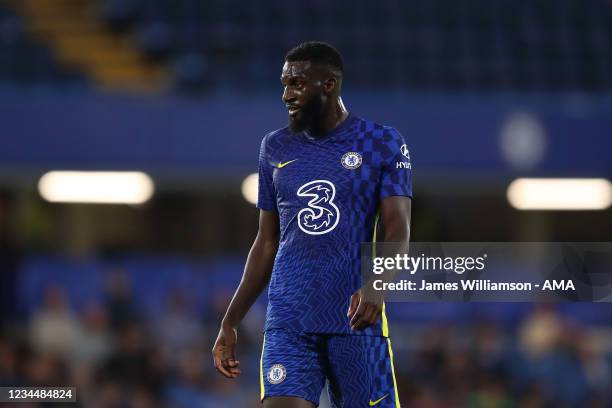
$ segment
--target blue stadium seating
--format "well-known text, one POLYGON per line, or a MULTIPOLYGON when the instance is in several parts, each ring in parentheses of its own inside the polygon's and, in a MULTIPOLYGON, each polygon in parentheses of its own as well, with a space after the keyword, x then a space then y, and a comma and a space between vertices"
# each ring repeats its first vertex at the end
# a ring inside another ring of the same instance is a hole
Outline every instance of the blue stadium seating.
POLYGON ((107 9, 117 8, 115 15, 132 15, 131 24, 144 33, 155 33, 147 40, 147 49, 155 48, 155 37, 179 59, 183 53, 199 53, 209 62, 211 78, 219 78, 231 72, 237 87, 253 86, 274 79, 284 51, 304 39, 324 39, 336 44, 345 55, 351 80, 355 85, 403 86, 449 89, 455 88, 572 90, 577 89, 596 90, 609 89, 611 85, 612 6, 604 0, 581 2, 569 0, 552 1, 504 0, 486 1, 422 0, 410 2, 378 1, 325 2, 321 1, 293 2, 275 0, 264 3, 239 1, 153 0, 132 0, 130 13, 125 13, 125 3, 107 0, 107 9))
POLYGON ((84 84, 86 78, 76 71, 59 66, 50 50, 27 36, 23 20, 16 14, 10 10, 0 6, 0 81, 24 84, 41 83, 84 84))
MULTIPOLYGON (((167 59, 179 89, 208 89, 207 83, 224 84, 239 90, 268 87, 276 80, 284 52, 297 43, 309 39, 326 40, 336 45, 343 53, 349 68, 347 74, 352 86, 403 87, 435 89, 483 89, 566 90, 606 91, 612 89, 612 5, 606 1, 545 0, 536 2, 525 0, 423 0, 400 2, 392 0, 324 2, 320 0, 307 2, 271 0, 265 3, 233 0, 105 0, 100 8, 101 15, 119 35, 132 31, 142 52, 156 61, 167 59)), ((7 9, 0 7, 0 79, 23 81, 83 81, 83 76, 58 67, 49 52, 26 37, 22 19, 7 9)))

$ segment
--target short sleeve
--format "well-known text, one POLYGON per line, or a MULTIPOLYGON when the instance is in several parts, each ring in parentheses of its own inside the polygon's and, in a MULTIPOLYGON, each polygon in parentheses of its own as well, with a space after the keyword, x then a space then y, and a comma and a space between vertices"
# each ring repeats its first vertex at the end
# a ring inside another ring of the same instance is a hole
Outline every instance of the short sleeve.
POLYGON ((391 196, 406 196, 412 198, 412 167, 410 155, 407 145, 402 135, 395 128, 387 127, 385 131, 384 141, 382 151, 382 170, 380 196, 381 199, 391 196))
POLYGON ((258 208, 268 211, 277 211, 276 200, 276 196, 273 183, 273 168, 268 159, 267 151, 267 146, 266 146, 268 137, 267 136, 263 138, 260 149, 259 159, 258 182, 258 195, 257 208, 258 208))

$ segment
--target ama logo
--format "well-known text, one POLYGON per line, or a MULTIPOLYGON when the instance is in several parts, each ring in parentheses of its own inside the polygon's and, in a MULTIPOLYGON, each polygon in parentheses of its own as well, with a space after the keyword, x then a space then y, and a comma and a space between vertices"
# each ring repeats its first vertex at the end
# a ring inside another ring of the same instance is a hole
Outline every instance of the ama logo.
POLYGON ((301 230, 307 234, 314 235, 319 235, 327 233, 333 230, 338 224, 340 217, 340 213, 338 208, 333 201, 335 197, 336 190, 334 184, 327 180, 314 180, 303 185, 298 189, 297 194, 300 197, 309 197, 308 206, 300 210, 298 214, 298 225, 301 230))

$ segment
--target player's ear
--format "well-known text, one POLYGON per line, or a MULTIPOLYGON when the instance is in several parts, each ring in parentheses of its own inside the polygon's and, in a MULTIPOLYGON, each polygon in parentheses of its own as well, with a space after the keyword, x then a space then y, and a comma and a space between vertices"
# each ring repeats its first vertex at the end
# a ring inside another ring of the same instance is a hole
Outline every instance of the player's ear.
POLYGON ((329 77, 324 83, 324 92, 329 95, 333 93, 338 85, 338 80, 334 77, 329 77))

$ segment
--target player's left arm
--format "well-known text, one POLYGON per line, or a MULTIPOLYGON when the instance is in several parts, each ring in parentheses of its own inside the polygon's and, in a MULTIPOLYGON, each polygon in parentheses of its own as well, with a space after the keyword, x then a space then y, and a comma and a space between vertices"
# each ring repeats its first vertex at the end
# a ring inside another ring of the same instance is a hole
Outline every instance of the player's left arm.
MULTIPOLYGON (((412 167, 410 155, 405 139, 396 129, 386 126, 377 148, 381 158, 380 196, 380 203, 379 207, 382 224, 382 232, 379 236, 385 242, 393 242, 397 253, 408 253, 408 246, 410 235, 411 200, 412 194, 412 167)), ((359 330, 377 322, 381 315, 384 304, 384 291, 375 291, 370 280, 351 297, 349 309, 350 324, 351 330, 359 330)), ((378 277, 388 282, 393 280, 396 270, 389 270, 378 277)), ((383 247, 377 253, 381 256, 392 256, 395 254, 385 254, 385 249, 391 249, 383 247)))
MULTIPOLYGON (((383 228, 383 242, 394 242, 397 246, 398 253, 408 253, 408 248, 410 237, 411 198, 406 196, 390 196, 381 200, 380 211, 383 228)), ((352 330, 361 330, 376 323, 381 316, 384 300, 384 291, 375 291, 369 281, 351 297, 350 305, 348 315, 350 318, 350 326, 352 330)), ((387 276, 388 281, 392 279, 392 276, 387 276)))

